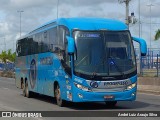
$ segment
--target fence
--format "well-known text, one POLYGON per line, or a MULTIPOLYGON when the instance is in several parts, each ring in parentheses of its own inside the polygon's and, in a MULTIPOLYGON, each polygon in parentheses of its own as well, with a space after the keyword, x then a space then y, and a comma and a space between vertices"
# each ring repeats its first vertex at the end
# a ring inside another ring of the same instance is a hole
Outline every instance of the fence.
MULTIPOLYGON (((140 62, 140 75, 145 76, 157 77, 160 76, 160 49, 152 48, 153 49, 148 49, 147 51, 147 55, 143 57, 141 57, 140 62)), ((138 60, 138 51, 136 48, 137 62, 138 60)))
POLYGON ((9 71, 14 71, 15 64, 13 63, 7 62, 6 64, 2 63, 0 63, 0 71, 6 71, 4 70, 9 71))

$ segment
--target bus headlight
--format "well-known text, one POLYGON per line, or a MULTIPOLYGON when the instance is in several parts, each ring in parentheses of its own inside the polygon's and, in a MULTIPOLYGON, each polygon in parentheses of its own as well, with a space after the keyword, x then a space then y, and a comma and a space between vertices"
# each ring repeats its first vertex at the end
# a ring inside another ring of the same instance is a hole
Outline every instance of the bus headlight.
POLYGON ((135 87, 137 83, 136 82, 132 84, 128 86, 127 86, 126 90, 130 90, 135 87))
POLYGON ((77 83, 74 83, 75 86, 80 89, 84 91, 87 91, 88 92, 92 90, 87 87, 81 85, 77 83))

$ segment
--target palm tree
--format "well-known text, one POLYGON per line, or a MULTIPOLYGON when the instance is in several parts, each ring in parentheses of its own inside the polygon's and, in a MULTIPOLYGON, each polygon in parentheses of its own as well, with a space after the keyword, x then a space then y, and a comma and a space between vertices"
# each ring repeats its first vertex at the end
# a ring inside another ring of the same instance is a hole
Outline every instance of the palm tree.
POLYGON ((157 40, 160 38, 160 30, 159 28, 156 32, 155 37, 154 39, 157 40))

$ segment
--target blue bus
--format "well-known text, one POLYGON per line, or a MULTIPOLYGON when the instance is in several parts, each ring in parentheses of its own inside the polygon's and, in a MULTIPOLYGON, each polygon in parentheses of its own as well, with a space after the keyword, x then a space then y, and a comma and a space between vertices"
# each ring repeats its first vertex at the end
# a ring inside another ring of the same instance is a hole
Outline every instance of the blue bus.
POLYGON ((16 60, 16 87, 23 89, 23 95, 26 97, 30 97, 34 95, 33 93, 37 93, 46 95, 51 96, 56 98, 57 105, 62 106, 68 101, 75 102, 104 102, 110 106, 114 106, 119 101, 133 101, 136 99, 137 83, 137 69, 134 48, 133 44, 133 40, 139 43, 142 56, 146 55, 147 49, 145 40, 136 37, 132 37, 128 28, 124 23, 116 20, 100 18, 59 18, 43 25, 32 31, 25 36, 18 40, 16 44, 16 51, 17 55, 16 60))

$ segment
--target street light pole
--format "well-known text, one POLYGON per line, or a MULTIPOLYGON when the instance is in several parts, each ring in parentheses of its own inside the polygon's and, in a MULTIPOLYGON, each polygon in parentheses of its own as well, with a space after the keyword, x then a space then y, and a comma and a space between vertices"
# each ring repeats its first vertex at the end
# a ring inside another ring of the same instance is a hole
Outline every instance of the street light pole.
POLYGON ((150 7, 150 45, 149 46, 151 50, 151 38, 152 40, 151 35, 151 26, 152 28, 151 23, 151 7, 155 5, 151 4, 150 4, 146 6, 150 7))
POLYGON ((21 13, 25 11, 20 10, 18 11, 17 11, 20 15, 20 39, 21 37, 21 13))
POLYGON ((59 0, 57 0, 57 20, 59 16, 58 16, 59 4, 59 0))
POLYGON ((141 36, 140 32, 141 30, 141 25, 140 27, 141 22, 140 18, 141 20, 140 15, 141 14, 140 7, 140 0, 139 1, 139 39, 141 36))

